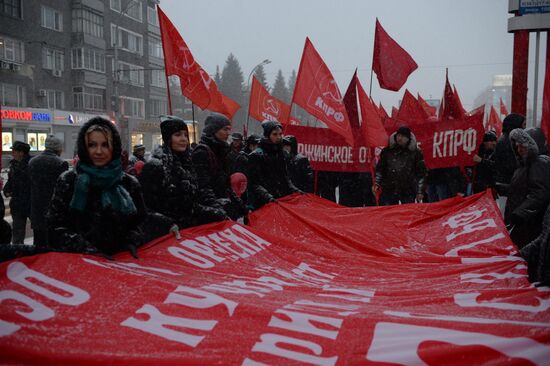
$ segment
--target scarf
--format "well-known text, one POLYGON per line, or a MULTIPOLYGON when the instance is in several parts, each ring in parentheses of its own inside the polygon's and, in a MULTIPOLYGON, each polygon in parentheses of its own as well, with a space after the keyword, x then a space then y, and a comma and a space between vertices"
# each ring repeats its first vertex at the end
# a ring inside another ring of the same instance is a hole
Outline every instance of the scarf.
POLYGON ((87 205, 88 195, 90 187, 101 189, 101 203, 103 208, 111 207, 115 211, 126 215, 136 213, 137 209, 129 193, 120 183, 124 174, 122 170, 121 159, 114 159, 104 167, 99 168, 79 161, 76 167, 77 174, 77 178, 72 199, 70 203, 70 207, 79 211, 83 212, 87 205))

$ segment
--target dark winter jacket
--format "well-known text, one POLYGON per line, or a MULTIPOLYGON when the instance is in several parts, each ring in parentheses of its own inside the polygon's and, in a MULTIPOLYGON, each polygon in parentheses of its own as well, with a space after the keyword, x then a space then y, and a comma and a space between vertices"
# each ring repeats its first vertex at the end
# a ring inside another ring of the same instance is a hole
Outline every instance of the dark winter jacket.
POLYGON ((193 150, 192 157, 193 165, 197 173, 197 177, 200 196, 215 197, 216 202, 214 206, 225 211, 228 217, 234 220, 246 214, 246 208, 244 204, 236 195, 231 188, 230 179, 230 168, 227 155, 229 151, 229 145, 225 142, 219 140, 212 135, 203 135, 198 146, 193 150))
POLYGON ((267 138, 262 138, 258 148, 249 155, 249 188, 250 198, 254 207, 258 208, 273 200, 299 191, 291 181, 287 169, 287 163, 285 159, 285 155, 281 144, 274 144, 267 138))
POLYGON ((375 203, 375 199, 372 190, 372 174, 364 172, 358 173, 353 173, 341 172, 338 177, 339 197, 338 204, 349 207, 354 207, 373 206, 375 203))
POLYGON ((518 247, 521 248, 533 240, 540 234, 544 212, 550 201, 550 157, 543 155, 539 155, 539 150, 536 143, 524 129, 515 129, 510 134, 510 139, 514 141, 514 144, 522 144, 528 146, 528 155, 526 159, 521 159, 518 157, 519 166, 516 170, 513 176, 508 189, 508 198, 506 205, 504 218, 506 224, 513 224, 514 228, 511 234, 511 238, 518 247))
POLYGON ((497 142, 495 150, 495 160, 496 182, 505 184, 509 184, 515 171, 519 166, 510 142, 510 132, 521 127, 525 119, 521 115, 511 114, 504 119, 503 124, 503 132, 497 142))
POLYGON ((495 187, 495 150, 486 150, 483 144, 479 147, 478 155, 483 160, 475 165, 475 169, 472 187, 474 193, 484 192, 487 188, 491 188, 491 189, 495 187))
POLYGON ((415 136, 412 133, 408 146, 404 147, 399 146, 395 139, 396 132, 389 137, 390 145, 382 150, 379 161, 376 167, 376 183, 386 192, 415 195, 422 192, 424 187, 426 172, 426 168, 421 150, 418 148, 415 136))
POLYGON ((33 228, 44 228, 46 225, 45 213, 46 214, 50 203, 57 180, 62 173, 70 168, 68 163, 59 157, 55 152, 46 150, 42 153, 32 158, 29 164, 29 170, 31 181, 31 212, 30 217, 33 228))
POLYGON ((546 210, 542 224, 542 230, 539 236, 522 249, 520 252, 523 258, 527 261, 528 267, 529 282, 538 282, 546 286, 550 286, 550 204, 546 210))
POLYGON ((293 136, 284 137, 289 140, 291 149, 290 156, 288 162, 288 170, 291 181, 297 188, 304 192, 313 193, 313 172, 309 161, 307 157, 299 153, 298 152, 298 146, 296 138, 293 136))
MULTIPOLYGON (((86 195, 86 207, 82 211, 71 207, 71 203, 75 198, 75 186, 81 173, 74 169, 63 173, 58 179, 47 215, 49 246, 55 250, 85 253, 93 253, 97 251, 107 254, 112 254, 139 246, 144 243, 141 225, 146 213, 140 186, 137 179, 121 171, 121 177, 117 184, 129 194, 135 208, 132 213, 123 213, 109 206, 102 205, 102 190, 90 184, 86 195)), ((85 135, 90 126, 96 124, 109 129, 112 135, 113 150, 112 159, 121 159, 121 142, 119 133, 112 123, 108 120, 97 117, 85 123, 80 130, 77 141, 79 164, 93 165, 85 143, 85 135)))
POLYGON ((31 185, 28 165, 31 157, 28 154, 21 162, 14 159, 11 160, 8 175, 8 180, 3 190, 5 195, 11 197, 9 205, 12 215, 16 215, 28 217, 30 215, 31 193, 31 185))
POLYGON ((212 207, 215 203, 215 198, 211 195, 199 195, 199 190, 196 175, 192 165, 189 151, 182 154, 174 154, 170 148, 165 146, 155 149, 149 161, 145 164, 139 177, 142 187, 146 206, 150 211, 158 213, 170 219, 163 226, 160 234, 166 234, 170 224, 177 224, 180 229, 210 222, 222 220, 226 216, 222 210, 212 207))

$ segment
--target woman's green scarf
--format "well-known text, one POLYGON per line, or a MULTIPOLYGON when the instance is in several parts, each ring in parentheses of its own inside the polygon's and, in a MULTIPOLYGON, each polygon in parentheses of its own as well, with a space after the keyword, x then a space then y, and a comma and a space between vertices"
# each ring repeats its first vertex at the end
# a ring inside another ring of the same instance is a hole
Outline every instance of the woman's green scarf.
POLYGON ((103 167, 96 167, 87 163, 78 162, 76 167, 77 175, 73 196, 70 203, 70 207, 79 211, 84 211, 87 205, 88 195, 90 187, 101 189, 101 202, 103 208, 111 207, 115 211, 124 214, 132 214, 137 211, 136 207, 128 191, 120 184, 123 176, 124 175, 120 159, 113 159, 110 163, 103 167))

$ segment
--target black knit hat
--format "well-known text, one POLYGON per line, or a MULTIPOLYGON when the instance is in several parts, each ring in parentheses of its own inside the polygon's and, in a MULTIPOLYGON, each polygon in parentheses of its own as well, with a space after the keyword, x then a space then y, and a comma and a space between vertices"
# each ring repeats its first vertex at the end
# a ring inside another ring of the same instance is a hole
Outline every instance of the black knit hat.
POLYGON ((277 128, 283 129, 282 125, 278 122, 274 121, 266 121, 261 124, 261 125, 263 129, 263 134, 265 138, 269 138, 270 135, 273 130, 277 128))
POLYGON ((14 151, 21 151, 27 154, 30 150, 30 145, 24 142, 20 141, 16 140, 11 147, 11 150, 14 151))
POLYGON ((402 126, 398 128, 396 132, 396 137, 398 133, 408 138, 409 139, 411 139, 411 129, 405 126, 402 126))
POLYGON ((224 116, 220 114, 212 114, 206 118, 205 122, 205 126, 202 133, 207 136, 213 136, 220 130, 227 126, 230 126, 231 124, 230 120, 224 116))
POLYGON ((515 113, 511 113, 505 117, 503 121, 503 132, 509 132, 517 128, 521 128, 525 120, 525 116, 515 113))
POLYGON ((485 133, 483 138, 483 142, 496 141, 497 141, 497 137, 495 133, 493 131, 489 131, 485 133))
POLYGON ((173 116, 166 115, 160 117, 161 122, 160 126, 162 138, 165 145, 170 145, 171 141, 171 136, 175 133, 182 130, 186 131, 188 134, 188 128, 186 123, 181 119, 177 117, 173 116))

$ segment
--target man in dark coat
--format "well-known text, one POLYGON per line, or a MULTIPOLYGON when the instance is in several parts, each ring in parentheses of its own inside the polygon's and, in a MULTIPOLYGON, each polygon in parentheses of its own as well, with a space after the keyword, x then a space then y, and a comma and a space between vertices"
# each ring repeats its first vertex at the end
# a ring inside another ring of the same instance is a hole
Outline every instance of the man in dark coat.
POLYGON ((307 157, 299 153, 298 152, 298 143, 296 137, 291 135, 283 137, 283 147, 289 155, 288 166, 288 170, 291 181, 297 188, 304 192, 313 193, 313 172, 309 161, 307 157))
POLYGON ((12 244, 24 244, 27 219, 30 213, 30 202, 31 186, 29 173, 28 169, 30 145, 21 141, 15 141, 12 146, 13 158, 10 162, 10 166, 8 174, 8 180, 4 188, 4 193, 7 197, 11 197, 10 204, 10 211, 13 219, 12 230, 12 244))
POLYGON ((237 132, 231 133, 231 140, 230 147, 229 151, 227 155, 228 165, 229 163, 230 174, 236 173, 235 166, 237 158, 243 147, 243 135, 237 132))
POLYGON ((375 206, 375 199, 372 192, 372 177, 371 173, 365 172, 341 172, 338 177, 339 197, 338 204, 349 207, 354 207, 375 206))
POLYGON ((242 201, 231 188, 230 179, 230 168, 228 158, 228 154, 230 149, 227 143, 231 129, 231 123, 225 116, 218 114, 214 114, 206 118, 205 123, 199 145, 192 151, 192 160, 197 176, 200 195, 216 196, 216 206, 225 211, 227 217, 236 220, 240 217, 246 215, 246 207, 242 201))
POLYGON ((45 151, 31 159, 29 165, 29 170, 31 181, 31 208, 30 217, 33 230, 34 240, 34 245, 44 247, 48 246, 48 239, 47 235, 48 231, 45 215, 48 209, 58 177, 69 168, 68 163, 59 157, 62 152, 62 144, 61 140, 53 136, 49 136, 45 142, 45 151))
POLYGON ((381 188, 382 194, 380 200, 382 205, 393 205, 401 202, 402 204, 422 201, 424 185, 426 173, 426 168, 421 150, 418 148, 415 136, 408 127, 403 126, 390 136, 390 145, 382 150, 379 161, 376 167, 376 180, 374 189, 376 193, 381 188))
MULTIPOLYGON (((509 184, 515 171, 518 166, 514 151, 512 149, 509 136, 512 130, 520 128, 524 130, 526 121, 524 116, 516 113, 510 113, 503 121, 503 132, 497 142, 495 150, 495 160, 496 182, 503 184, 509 184)), ((501 193, 505 196, 505 192, 498 192, 501 193)))
POLYGON ((504 216, 505 224, 513 226, 510 235, 511 239, 520 249, 536 238, 541 232, 544 212, 550 201, 550 157, 539 154, 539 148, 533 138, 529 135, 528 131, 519 128, 510 132, 511 146, 517 157, 519 167, 515 171, 507 191, 508 195, 504 216))
POLYGON ((233 169, 233 173, 239 172, 245 174, 248 178, 248 162, 249 154, 257 148, 261 138, 260 136, 253 134, 248 136, 246 140, 243 149, 239 153, 235 161, 233 169))
POLYGON ((477 164, 475 167, 473 179, 473 193, 479 193, 484 191, 487 189, 495 190, 495 149, 497 142, 497 137, 495 133, 491 131, 484 134, 483 141, 478 150, 478 154, 474 155, 473 159, 477 164))
POLYGON ((259 208, 269 202, 274 202, 278 198, 300 191, 291 181, 288 175, 287 164, 282 145, 282 133, 283 129, 280 123, 273 121, 266 121, 262 123, 263 135, 258 148, 249 155, 249 190, 254 208, 259 208))

